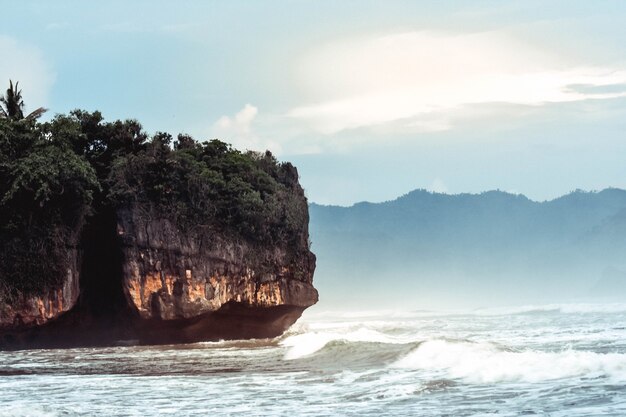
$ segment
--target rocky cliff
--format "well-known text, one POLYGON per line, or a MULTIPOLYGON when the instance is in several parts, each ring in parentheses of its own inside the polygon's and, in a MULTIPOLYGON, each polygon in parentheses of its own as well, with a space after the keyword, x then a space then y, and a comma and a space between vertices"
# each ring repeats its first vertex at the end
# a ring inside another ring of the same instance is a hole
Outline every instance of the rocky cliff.
POLYGON ((75 308, 79 300, 82 257, 82 251, 80 247, 80 239, 82 220, 72 225, 54 226, 49 233, 42 232, 42 220, 38 219, 26 230, 8 236, 0 234, 0 333, 41 326, 56 319, 75 308))
POLYGON ((317 302, 318 295, 312 284, 316 257, 307 249, 300 248, 298 254, 281 245, 269 247, 223 236, 200 228, 182 230, 174 221, 160 216, 156 212, 147 213, 138 208, 119 210, 117 230, 123 253, 123 289, 128 305, 140 319, 153 324, 143 333, 150 339, 156 339, 168 323, 167 338, 187 340, 218 339, 226 337, 273 337, 279 335, 298 319, 303 310, 317 302), (215 314, 222 315, 228 310, 237 311, 238 320, 229 319, 230 327, 226 332, 216 320, 215 314), (270 318, 265 316, 264 311, 273 313, 270 318))
POLYGON ((58 116, 48 124, 0 119, 0 217, 9 220, 0 225, 0 348, 99 345, 123 343, 170 343, 239 338, 277 337, 299 318, 304 309, 316 303, 319 295, 312 285, 316 257, 309 250, 308 205, 294 166, 278 162, 271 153, 241 152, 218 140, 198 142, 182 134, 173 144, 171 135, 159 133, 149 138, 135 121, 103 123, 100 114, 77 111, 68 116, 58 116))
MULTIPOLYGON (((105 250, 121 252, 120 265, 97 265, 102 261, 111 263, 111 258, 101 253, 102 257, 93 254, 80 265, 77 248, 69 248, 67 253, 71 266, 59 287, 52 287, 31 295, 19 295, 16 299, 3 303, 0 312, 0 347, 9 348, 114 344, 119 343, 169 343, 240 338, 262 338, 278 336, 296 321, 304 310, 318 301, 318 293, 312 285, 316 257, 306 248, 293 252, 290 248, 278 246, 267 247, 200 229, 182 230, 177 222, 137 207, 117 210, 114 246, 105 250), (123 303, 115 302, 115 290, 122 293, 123 303), (116 271, 121 271, 120 276, 109 276, 116 271), (95 274, 98 268, 106 274, 95 274), (88 275, 80 277, 83 270, 88 275)), ((108 236, 99 236, 104 242, 108 236)))
POLYGON ((242 241, 227 240, 218 234, 204 233, 200 230, 183 232, 171 220, 140 214, 139 209, 120 211, 117 232, 122 243, 124 258, 124 292, 130 306, 141 318, 167 320, 186 319, 217 311, 224 305, 230 302, 240 303, 246 306, 263 308, 287 305, 304 309, 317 301, 317 294, 312 285, 315 258, 311 252, 305 251, 298 256, 290 256, 286 248, 254 246, 242 241))
POLYGON ((58 317, 75 307, 79 294, 79 256, 76 248, 67 249, 68 267, 66 273, 62 278, 61 284, 46 288, 35 294, 21 293, 17 294, 11 299, 0 303, 0 332, 9 330, 42 325, 58 317))

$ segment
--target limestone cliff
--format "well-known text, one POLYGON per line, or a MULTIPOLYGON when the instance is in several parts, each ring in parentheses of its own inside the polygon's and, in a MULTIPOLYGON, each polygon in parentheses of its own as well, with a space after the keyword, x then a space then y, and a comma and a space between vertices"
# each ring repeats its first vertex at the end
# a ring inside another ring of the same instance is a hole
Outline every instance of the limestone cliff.
POLYGON ((2 257, 0 264, 0 337, 3 332, 41 326, 56 319, 75 308, 79 300, 82 257, 80 246, 82 219, 73 224, 53 227, 49 234, 42 233, 40 225, 33 221, 33 227, 7 237, 0 232, 0 253, 2 257), (10 286, 17 281, 18 285, 10 286))
MULTIPOLYGON (((159 325, 154 326, 155 322, 177 323, 169 331, 167 339, 199 340, 218 339, 233 334, 237 337, 246 337, 246 330, 230 329, 228 333, 201 326, 203 322, 209 323, 215 320, 214 314, 237 305, 238 312, 247 311, 252 314, 247 321, 253 320, 254 312, 282 307, 284 312, 266 322, 259 321, 255 337, 270 337, 279 335, 298 318, 303 310, 317 302, 318 295, 312 283, 316 257, 306 248, 291 248, 283 246, 265 246, 227 237, 198 227, 190 230, 183 230, 172 220, 165 218, 154 212, 147 213, 138 207, 118 211, 117 233, 122 247, 123 259, 123 290, 128 304, 141 320, 152 323, 150 340, 159 339, 159 325), (283 323, 276 328, 276 321, 283 323)), ((244 321, 240 323, 232 322, 236 326, 245 326, 244 321)))
POLYGON ((112 240, 102 231, 108 225, 97 217, 98 226, 94 232, 84 234, 84 239, 98 239, 97 245, 83 243, 87 248, 85 262, 79 263, 79 250, 70 247, 67 252, 70 266, 62 285, 31 295, 22 295, 10 302, 3 302, 0 311, 0 348, 46 347, 113 344, 122 343, 169 343, 236 338, 261 338, 278 336, 296 321, 304 310, 318 301, 318 295, 312 283, 316 257, 306 247, 266 246, 228 237, 199 228, 184 231, 176 222, 142 206, 117 210, 115 235, 112 240), (123 303, 113 301, 117 291, 122 292, 123 303), (109 253, 119 251, 122 256, 110 258, 109 253))
POLYGON ((0 348, 92 345, 124 343, 164 343, 235 338, 275 337, 285 331, 318 296, 312 285, 316 257, 309 251, 308 206, 295 166, 279 161, 269 152, 242 152, 219 140, 197 141, 185 134, 175 138, 161 131, 149 137, 134 120, 105 123, 101 115, 78 110, 43 124, 0 119, 0 234, 0 348))
MULTIPOLYGON (((68 267, 60 285, 46 287, 35 293, 21 293, 15 298, 0 303, 0 348, 102 345, 121 343, 170 343, 239 338, 261 338, 278 336, 296 321, 304 310, 318 301, 318 294, 312 284, 316 256, 308 248, 308 213, 302 213, 303 222, 298 233, 287 241, 270 245, 221 232, 204 225, 182 224, 148 204, 138 204, 107 210, 89 219, 78 242, 65 248, 66 262, 55 261, 68 267)), ((298 186, 292 191, 304 201, 303 190, 298 186)))
POLYGON ((44 289, 40 293, 30 294, 18 293, 13 299, 0 302, 0 331, 42 325, 57 318, 62 314, 72 309, 76 304, 79 294, 79 258, 77 249, 72 248, 67 250, 68 266, 67 271, 60 285, 44 289))
POLYGON ((282 305, 305 308, 317 302, 317 293, 312 284, 315 256, 307 250, 293 257, 286 248, 255 246, 243 241, 230 241, 217 234, 198 230, 182 231, 171 220, 139 214, 140 209, 119 211, 117 232, 122 243, 124 258, 124 291, 130 306, 144 319, 159 319, 163 320, 186 319, 219 310, 225 303, 236 302, 251 307, 272 307, 282 305))

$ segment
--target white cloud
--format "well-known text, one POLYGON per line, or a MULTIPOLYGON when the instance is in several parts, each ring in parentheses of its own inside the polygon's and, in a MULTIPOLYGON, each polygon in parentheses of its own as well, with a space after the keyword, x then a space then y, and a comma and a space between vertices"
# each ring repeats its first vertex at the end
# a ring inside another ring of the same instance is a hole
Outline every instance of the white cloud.
POLYGON ((3 95, 8 86, 9 78, 14 82, 19 81, 19 85, 25 102, 26 111, 33 110, 38 107, 43 106, 48 106, 49 100, 49 94, 55 79, 55 75, 45 60, 40 50, 33 46, 19 42, 11 37, 0 36, 0 56, 6 59, 0 59, 0 91, 3 95))
POLYGON ((251 134, 251 125, 258 113, 258 109, 254 106, 250 104, 246 104, 241 110, 232 117, 227 116, 223 116, 214 124, 217 128, 229 133, 239 136, 246 136, 251 134))
POLYGON ((388 126, 396 132, 399 126, 407 130, 446 130, 452 126, 447 117, 453 111, 475 104, 486 103, 506 103, 531 106, 555 103, 618 97, 626 95, 623 91, 612 92, 601 89, 572 89, 571 85, 602 86, 626 83, 626 70, 588 67, 570 68, 558 56, 516 41, 500 33, 485 33, 456 35, 426 32, 410 32, 401 34, 356 38, 328 44, 307 55, 300 64, 299 77, 301 86, 310 103, 290 110, 288 116, 321 133, 332 134, 348 129, 388 126))
POLYGON ((250 104, 246 104, 242 109, 233 116, 222 116, 214 123, 212 133, 219 138, 230 143, 237 148, 243 150, 250 150, 263 151, 267 149, 276 154, 280 154, 283 148, 278 142, 264 139, 257 134, 253 127, 258 115, 258 108, 250 104))
POLYGON ((448 188, 441 178, 435 178, 429 189, 429 191, 436 193, 445 194, 449 192, 448 188))

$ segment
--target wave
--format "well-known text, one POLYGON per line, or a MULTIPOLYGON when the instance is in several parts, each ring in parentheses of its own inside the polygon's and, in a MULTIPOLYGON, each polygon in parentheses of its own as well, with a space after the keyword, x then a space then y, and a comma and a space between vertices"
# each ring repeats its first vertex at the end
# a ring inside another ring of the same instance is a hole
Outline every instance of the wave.
POLYGON ((607 377, 613 382, 626 382, 626 354, 614 353, 601 354, 593 352, 568 350, 559 352, 545 352, 532 350, 518 351, 508 350, 490 343, 453 342, 442 340, 430 340, 421 344, 407 355, 392 364, 392 368, 432 371, 442 373, 445 378, 460 379, 473 383, 520 382, 539 382, 572 377, 596 378, 607 377))
POLYGON ((528 349, 524 350, 515 350, 490 342, 474 342, 462 339, 429 338, 420 340, 418 334, 407 336, 390 335, 365 327, 348 329, 340 328, 333 331, 308 331, 289 335, 277 343, 287 349, 283 357, 286 361, 301 360, 313 361, 320 366, 338 368, 389 366, 396 369, 432 372, 434 378, 457 379, 472 383, 527 382, 532 383, 567 378, 605 378, 613 382, 626 382, 626 353, 601 353, 584 350, 545 351, 528 349))
POLYGON ((309 332, 293 335, 287 337, 278 344, 288 348, 283 358, 287 360, 293 360, 309 356, 321 350, 332 342, 353 343, 359 343, 398 344, 405 344, 411 342, 403 338, 390 336, 374 330, 365 328, 359 328, 355 330, 344 332, 309 332))

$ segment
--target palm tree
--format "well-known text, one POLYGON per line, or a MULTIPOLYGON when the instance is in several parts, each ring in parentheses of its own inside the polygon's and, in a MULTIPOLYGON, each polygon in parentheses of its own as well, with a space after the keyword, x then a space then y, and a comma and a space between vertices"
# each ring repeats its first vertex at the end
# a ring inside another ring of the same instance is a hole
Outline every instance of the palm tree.
POLYGON ((5 96, 0 97, 0 118, 4 118, 16 120, 20 120, 24 119, 33 120, 38 118, 49 109, 41 107, 28 114, 26 117, 23 113, 24 104, 21 93, 21 90, 17 90, 19 82, 16 82, 15 87, 10 79, 10 86, 6 91, 5 96))

